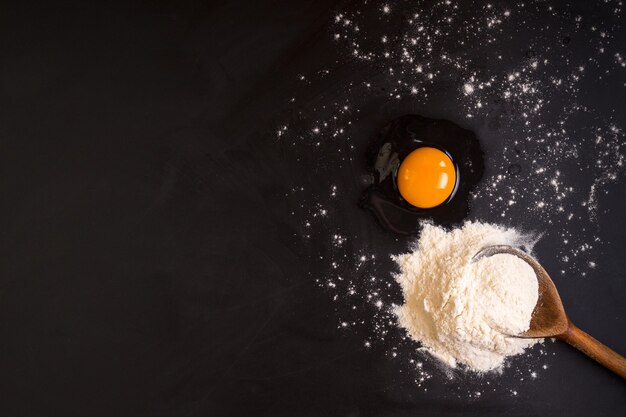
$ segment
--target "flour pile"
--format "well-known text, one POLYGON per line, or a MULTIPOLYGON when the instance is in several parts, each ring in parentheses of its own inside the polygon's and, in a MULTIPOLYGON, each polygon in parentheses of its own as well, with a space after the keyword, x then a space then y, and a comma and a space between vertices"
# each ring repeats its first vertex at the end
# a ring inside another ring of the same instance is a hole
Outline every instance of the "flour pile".
POLYGON ((402 288, 405 302, 396 312, 400 325, 405 328, 410 336, 421 343, 426 350, 452 367, 461 364, 474 371, 479 372, 501 369, 506 357, 522 353, 524 349, 537 343, 541 339, 524 339, 507 336, 522 333, 528 329, 533 311, 538 299, 538 285, 536 276, 532 268, 522 260, 512 255, 499 254, 472 262, 472 257, 485 246, 496 245, 528 246, 524 236, 513 229, 507 229, 489 224, 468 222, 461 228, 450 231, 431 225, 424 226, 419 240, 413 252, 393 257, 401 269, 396 278, 402 288))

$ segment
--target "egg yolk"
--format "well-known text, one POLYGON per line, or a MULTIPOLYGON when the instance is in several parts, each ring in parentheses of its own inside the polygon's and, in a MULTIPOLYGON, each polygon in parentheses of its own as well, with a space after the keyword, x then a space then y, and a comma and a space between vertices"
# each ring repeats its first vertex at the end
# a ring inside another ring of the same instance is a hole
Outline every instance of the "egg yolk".
POLYGON ((438 149, 430 147, 422 147, 413 151, 404 159, 399 168, 397 176, 397 181, 400 194, 411 205, 421 208, 431 208, 439 205, 446 201, 454 190, 456 182, 456 172, 453 162, 447 154, 438 149))

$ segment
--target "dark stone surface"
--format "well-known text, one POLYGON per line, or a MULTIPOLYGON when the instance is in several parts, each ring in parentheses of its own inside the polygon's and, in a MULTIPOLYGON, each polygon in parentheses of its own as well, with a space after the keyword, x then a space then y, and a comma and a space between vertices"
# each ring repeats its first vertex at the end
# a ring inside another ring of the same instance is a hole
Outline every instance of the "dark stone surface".
MULTIPOLYGON (((286 102, 297 76, 337 53, 327 50, 326 26, 337 6, 334 1, 214 2, 39 2, 15 1, 0 4, 0 374, 0 415, 13 417, 58 416, 525 416, 624 416, 626 384, 567 346, 551 345, 551 369, 518 396, 490 396, 478 401, 452 397, 444 380, 425 391, 415 389, 412 376, 399 372, 382 347, 363 349, 363 334, 336 331, 336 304, 309 279, 325 266, 306 262, 308 249, 295 238, 296 221, 285 216, 290 210, 284 179, 301 176, 309 161, 293 161, 285 148, 274 146, 267 135, 277 114, 288 111, 286 102)), ((559 287, 568 310, 579 326, 622 353, 626 352, 625 305, 626 202, 622 185, 611 186, 601 202, 612 214, 599 219, 606 245, 597 273, 559 287)), ((395 244, 366 213, 353 214, 362 185, 351 181, 341 205, 346 214, 334 219, 361 231, 362 237, 395 251, 395 244)), ((379 102, 364 106, 363 131, 372 132, 393 117, 416 110, 379 102)), ((624 100, 606 83, 585 92, 611 108, 624 100)), ((353 75, 353 69, 339 67, 334 82, 353 75)), ((538 253, 550 254, 550 241, 539 245, 538 253)), ((509 375, 493 382, 507 384, 518 377, 509 375)), ((344 178, 360 174, 362 167, 356 165, 344 178)), ((451 118, 433 108, 434 117, 451 118)), ((331 170, 315 175, 339 175, 331 170)))

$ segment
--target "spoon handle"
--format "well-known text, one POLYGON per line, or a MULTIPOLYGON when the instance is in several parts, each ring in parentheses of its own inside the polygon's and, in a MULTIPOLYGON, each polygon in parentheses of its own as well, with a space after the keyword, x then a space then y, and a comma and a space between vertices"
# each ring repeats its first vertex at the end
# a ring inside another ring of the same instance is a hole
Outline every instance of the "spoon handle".
POLYGON ((568 330, 559 336, 560 339, 566 342, 584 353, 588 356, 625 379, 626 379, 626 358, 611 349, 580 329, 570 322, 568 330))

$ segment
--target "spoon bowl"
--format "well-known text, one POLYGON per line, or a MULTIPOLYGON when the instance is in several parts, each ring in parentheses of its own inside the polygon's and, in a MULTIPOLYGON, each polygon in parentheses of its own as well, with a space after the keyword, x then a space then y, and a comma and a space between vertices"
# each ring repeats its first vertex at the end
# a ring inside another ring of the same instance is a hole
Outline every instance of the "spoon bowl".
POLYGON ((483 248, 473 257, 473 261, 498 254, 507 254, 515 256, 526 262, 534 271, 538 281, 538 301, 533 311, 528 331, 513 337, 532 338, 538 338, 553 337, 569 344, 578 349, 607 368, 626 379, 626 359, 586 333, 573 324, 566 313, 557 290, 551 278, 539 262, 521 249, 506 245, 496 245, 483 248))

